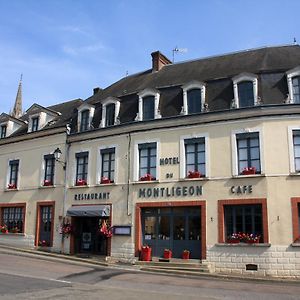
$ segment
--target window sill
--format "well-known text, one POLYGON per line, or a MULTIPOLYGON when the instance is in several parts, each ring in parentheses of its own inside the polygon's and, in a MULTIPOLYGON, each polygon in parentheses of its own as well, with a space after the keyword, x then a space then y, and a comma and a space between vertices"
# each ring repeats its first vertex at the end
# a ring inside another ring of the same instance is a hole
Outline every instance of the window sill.
POLYGON ((53 185, 46 186, 43 185, 39 187, 41 189, 54 188, 57 186, 53 185))
POLYGON ((73 189, 80 188, 78 189, 83 188, 87 188, 91 186, 89 185, 77 185, 79 186, 76 185, 68 187, 71 189, 73 189))
POLYGON ((294 173, 290 173, 289 176, 300 176, 300 172, 292 172, 294 173))
POLYGON ((11 233, 13 232, 6 233, 1 233, 0 231, 0 236, 18 236, 22 237, 26 235, 23 233, 11 233))
POLYGON ((133 184, 146 184, 159 183, 159 180, 152 180, 150 181, 135 181, 131 183, 133 184))
POLYGON ((242 243, 216 243, 215 245, 218 247, 271 247, 271 244, 269 243, 258 243, 254 244, 242 243))
POLYGON ((290 245, 293 247, 300 247, 300 242, 295 242, 290 245))
POLYGON ((99 186, 103 187, 101 186, 114 186, 118 185, 114 182, 112 183, 98 183, 94 185, 98 187, 99 186))
POLYGON ((9 189, 7 188, 3 191, 8 192, 14 192, 20 190, 18 188, 14 189, 9 189))
POLYGON ((261 177, 265 177, 265 174, 250 174, 248 175, 233 175, 232 177, 233 179, 238 178, 252 178, 261 177))
POLYGON ((210 179, 207 177, 200 177, 198 178, 181 178, 177 181, 183 182, 196 181, 200 181, 198 180, 203 181, 207 181, 210 179))

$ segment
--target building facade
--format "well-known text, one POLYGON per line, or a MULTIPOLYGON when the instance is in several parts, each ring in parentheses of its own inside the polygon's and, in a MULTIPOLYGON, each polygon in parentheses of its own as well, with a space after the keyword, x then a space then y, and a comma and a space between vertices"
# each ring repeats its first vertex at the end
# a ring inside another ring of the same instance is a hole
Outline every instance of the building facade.
POLYGON ((1 234, 1 243, 47 247, 50 251, 70 253, 92 253, 132 262, 138 259, 143 245, 151 246, 153 256, 161 257, 165 249, 171 249, 175 258, 181 258, 184 250, 188 250, 192 259, 200 260, 208 265, 211 272, 289 277, 300 277, 300 196, 299 183, 300 161, 300 66, 300 46, 292 45, 251 50, 175 64, 159 52, 152 53, 152 69, 126 77, 105 89, 94 89, 94 94, 84 101, 78 99, 47 108, 35 104, 19 119, 3 113, 0 117, 1 134, 0 145, 0 225, 10 233, 1 234))

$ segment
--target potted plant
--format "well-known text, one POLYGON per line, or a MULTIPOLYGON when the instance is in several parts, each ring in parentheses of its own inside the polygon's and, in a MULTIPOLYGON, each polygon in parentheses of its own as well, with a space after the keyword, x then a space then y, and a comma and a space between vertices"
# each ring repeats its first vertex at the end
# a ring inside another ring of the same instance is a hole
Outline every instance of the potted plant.
POLYGON ((44 240, 40 240, 38 244, 39 246, 44 247, 49 247, 50 245, 48 241, 44 240))
POLYGON ((164 251, 163 255, 164 259, 168 259, 172 258, 172 251, 169 249, 164 249, 164 251))
POLYGON ((196 171, 190 171, 188 172, 188 176, 186 177, 191 178, 200 178, 201 177, 201 173, 200 172, 195 170, 196 171))
POLYGON ((76 184, 76 186, 83 186, 87 185, 87 181, 84 179, 77 179, 76 184))
POLYGON ((244 168, 242 171, 242 175, 251 175, 256 174, 256 168, 254 167, 246 167, 248 168, 244 168))
POLYGON ((151 181, 156 180, 156 178, 150 174, 147 174, 143 175, 140 179, 140 181, 151 181))
POLYGON ((246 234, 245 241, 248 244, 255 244, 259 243, 261 236, 256 234, 246 234))
POLYGON ((151 259, 151 253, 152 251, 151 247, 150 247, 147 245, 143 245, 141 248, 141 260, 144 261, 151 261, 152 257, 151 259))
POLYGON ((53 184, 51 180, 49 180, 45 179, 44 182, 44 184, 42 185, 47 186, 52 186, 53 184))
POLYGON ((233 244, 240 243, 241 237, 242 236, 238 233, 235 233, 231 234, 231 235, 227 237, 227 242, 233 244))
POLYGON ((101 180, 100 183, 103 184, 108 184, 113 182, 107 177, 103 176, 102 178, 101 176, 101 180))
POLYGON ((189 259, 190 257, 190 251, 185 249, 184 251, 183 249, 182 255, 182 259, 189 259))

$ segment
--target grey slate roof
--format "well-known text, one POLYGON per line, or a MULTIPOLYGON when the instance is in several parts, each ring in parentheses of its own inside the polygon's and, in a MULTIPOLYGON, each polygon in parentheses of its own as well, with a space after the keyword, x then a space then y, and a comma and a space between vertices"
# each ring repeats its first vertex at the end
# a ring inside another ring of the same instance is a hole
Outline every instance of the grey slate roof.
POLYGON ((160 71, 152 73, 152 70, 147 70, 143 72, 126 77, 99 92, 86 100, 89 103, 97 106, 94 121, 94 127, 98 127, 101 116, 101 101, 110 96, 119 98, 121 102, 120 117, 121 123, 129 122, 133 121, 138 111, 138 98, 137 93, 146 88, 157 88, 160 92, 160 109, 163 117, 167 117, 179 115, 183 104, 182 101, 183 96, 181 86, 194 80, 201 81, 206 84, 206 102, 208 103, 210 111, 229 109, 234 96, 233 92, 232 77, 245 72, 256 74, 258 75, 258 84, 259 88, 258 93, 264 104, 271 104, 282 103, 286 97, 288 91, 285 72, 299 65, 300 65, 300 45, 286 45, 288 46, 271 47, 267 47, 200 59, 196 60, 173 64, 163 67, 160 71))

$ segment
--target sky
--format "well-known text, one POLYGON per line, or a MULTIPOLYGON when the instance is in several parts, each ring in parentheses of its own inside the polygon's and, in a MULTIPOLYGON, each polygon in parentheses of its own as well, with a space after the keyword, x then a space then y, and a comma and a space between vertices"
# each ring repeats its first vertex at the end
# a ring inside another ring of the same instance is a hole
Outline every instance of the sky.
POLYGON ((151 52, 159 50, 172 60, 172 50, 176 48, 188 50, 174 55, 175 62, 190 60, 242 50, 267 46, 293 44, 294 36, 300 44, 300 0, 209 0, 109 0, 0 0, 0 113, 9 113, 14 104, 21 74, 22 74, 23 110, 27 110, 35 102, 45 107, 78 98, 85 99, 91 96, 95 87, 105 88, 124 77, 151 68, 151 52))

